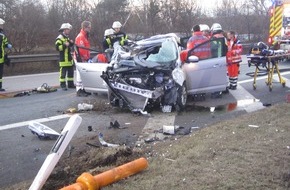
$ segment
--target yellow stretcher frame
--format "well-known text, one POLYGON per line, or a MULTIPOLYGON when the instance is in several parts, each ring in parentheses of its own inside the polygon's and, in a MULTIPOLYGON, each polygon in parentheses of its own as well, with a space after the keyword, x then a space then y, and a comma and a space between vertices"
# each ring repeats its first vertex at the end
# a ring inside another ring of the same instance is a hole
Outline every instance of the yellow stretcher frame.
POLYGON ((268 87, 269 87, 269 91, 271 92, 273 88, 273 79, 274 71, 276 71, 278 75, 279 79, 279 83, 283 85, 281 86, 285 88, 286 82, 282 77, 278 66, 279 62, 285 59, 289 59, 290 57, 290 53, 286 53, 288 54, 282 54, 270 56, 266 56, 254 55, 252 54, 247 56, 248 60, 248 64, 250 68, 251 65, 253 65, 257 68, 255 68, 253 84, 253 88, 255 91, 257 87, 256 82, 257 76, 260 69, 259 67, 261 66, 266 68, 267 72, 267 78, 265 82, 268 87))

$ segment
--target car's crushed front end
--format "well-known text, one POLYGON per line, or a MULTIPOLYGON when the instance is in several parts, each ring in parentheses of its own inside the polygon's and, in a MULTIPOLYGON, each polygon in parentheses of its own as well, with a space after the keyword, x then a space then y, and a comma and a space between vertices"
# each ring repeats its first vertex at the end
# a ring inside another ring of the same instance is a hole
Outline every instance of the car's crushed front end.
POLYGON ((179 50, 177 42, 173 36, 159 35, 138 42, 132 46, 129 52, 129 56, 122 53, 118 55, 118 48, 115 48, 113 63, 101 76, 108 86, 109 90, 108 94, 111 105, 129 109, 134 112, 138 112, 145 113, 153 108, 157 106, 161 107, 163 112, 170 112, 174 109, 180 110, 185 106, 186 100, 186 95, 181 98, 181 91, 186 93, 184 82, 185 78, 181 68, 179 56, 179 50))

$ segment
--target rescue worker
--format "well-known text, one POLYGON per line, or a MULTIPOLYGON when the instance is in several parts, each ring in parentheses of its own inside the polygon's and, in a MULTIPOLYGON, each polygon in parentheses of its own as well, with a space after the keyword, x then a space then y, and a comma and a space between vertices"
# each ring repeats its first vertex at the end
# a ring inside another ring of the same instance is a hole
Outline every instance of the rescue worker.
POLYGON ((200 30, 200 26, 199 25, 195 25, 192 29, 192 35, 189 39, 187 43, 187 47, 186 50, 181 51, 180 58, 181 56, 181 61, 184 62, 188 56, 188 51, 192 49, 197 46, 192 54, 193 55, 197 56, 200 59, 205 59, 210 58, 211 54, 210 53, 210 48, 209 44, 199 45, 206 41, 209 39, 205 36, 203 34, 200 30))
POLYGON ((115 32, 114 31, 115 36, 114 34, 114 40, 113 38, 112 44, 114 44, 114 42, 119 41, 120 45, 122 46, 127 44, 128 37, 125 32, 121 31, 122 24, 118 21, 115 21, 114 23, 113 21, 112 28, 115 32))
POLYGON ((5 22, 4 20, 0 18, 0 40, 1 44, 0 49, 0 91, 6 91, 4 90, 6 89, 2 88, 2 82, 3 74, 4 64, 5 62, 8 66, 7 58, 8 59, 7 55, 5 51, 5 48, 7 48, 11 49, 12 47, 12 45, 8 43, 8 40, 6 36, 3 31, 5 22))
POLYGON ((224 38, 224 34, 223 34, 224 32, 220 24, 218 23, 214 23, 211 27, 212 37, 219 38, 224 38))
MULTIPOLYGON (((81 24, 81 29, 75 40, 76 48, 76 50, 75 55, 76 55, 78 59, 77 60, 81 62, 90 62, 90 49, 89 51, 90 46, 89 37, 91 29, 91 22, 89 21, 83 21, 81 24)), ((79 96, 85 97, 91 94, 91 93, 86 92, 83 86, 80 74, 78 70, 76 70, 76 95, 79 96)))
POLYGON ((242 52, 242 46, 237 39, 234 31, 231 31, 227 33, 227 37, 228 41, 227 40, 228 51, 226 55, 227 65, 228 70, 229 82, 230 82, 229 89, 234 90, 236 90, 237 86, 238 77, 239 71, 239 64, 242 60, 241 56, 242 52))
POLYGON ((63 90, 67 90, 67 87, 70 88, 75 88, 74 81, 74 73, 73 62, 71 52, 71 48, 74 44, 73 40, 69 39, 69 34, 73 26, 68 23, 63 23, 60 28, 59 30, 60 34, 56 39, 55 46, 56 46, 56 50, 59 51, 60 57, 59 63, 60 69, 60 76, 59 80, 60 82, 60 86, 63 90), (67 85, 66 84, 67 81, 67 85))
POLYGON ((211 53, 213 58, 216 57, 218 57, 225 56, 227 51, 226 44, 226 39, 224 35, 224 32, 220 24, 218 23, 214 23, 211 28, 212 35, 211 38, 214 38, 218 40, 213 41, 212 45, 211 46, 211 53))
POLYGON ((204 24, 200 24, 199 27, 200 25, 200 31, 202 31, 204 36, 206 36, 209 40, 211 36, 211 34, 210 29, 208 25, 204 24))
POLYGON ((113 45, 112 43, 115 38, 115 34, 114 36, 115 30, 111 28, 110 29, 106 29, 104 33, 104 38, 102 43, 104 52, 106 49, 110 49, 114 46, 113 45))

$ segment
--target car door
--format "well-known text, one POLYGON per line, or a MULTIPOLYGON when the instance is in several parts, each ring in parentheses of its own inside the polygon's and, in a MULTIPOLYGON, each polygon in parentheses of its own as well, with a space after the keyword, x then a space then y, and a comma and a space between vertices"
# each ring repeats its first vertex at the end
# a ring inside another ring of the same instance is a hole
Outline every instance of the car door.
MULTIPOLYGON (((194 62, 187 62, 183 64, 182 69, 186 76, 186 80, 187 90, 188 94, 193 94, 213 92, 222 91, 226 90, 228 83, 227 68, 226 63, 226 59, 225 55, 227 50, 225 43, 225 39, 224 38, 220 39, 213 39, 208 41, 202 44, 209 46, 211 52, 209 57, 205 59, 201 60, 198 59, 194 62)), ((193 51, 194 54, 194 48, 193 51)))
POLYGON ((110 65, 107 63, 82 63, 78 62, 77 64, 76 62, 76 69, 79 71, 84 89, 89 92, 107 92, 107 86, 106 84, 100 76, 102 75, 103 71, 107 70, 105 69, 110 65))

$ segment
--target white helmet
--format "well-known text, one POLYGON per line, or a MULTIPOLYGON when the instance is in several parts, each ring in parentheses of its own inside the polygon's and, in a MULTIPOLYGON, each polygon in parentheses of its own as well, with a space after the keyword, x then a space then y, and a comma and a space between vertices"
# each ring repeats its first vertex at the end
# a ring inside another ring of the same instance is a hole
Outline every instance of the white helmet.
POLYGON ((212 31, 215 31, 222 30, 222 28, 220 24, 218 23, 214 23, 211 28, 212 31))
POLYGON ((104 37, 105 36, 113 35, 115 31, 111 28, 110 29, 106 29, 104 33, 104 37))
POLYGON ((6 24, 5 23, 5 21, 4 20, 0 18, 0 25, 6 24))
POLYGON ((63 23, 60 28, 59 31, 61 31, 65 29, 70 29, 71 30, 72 29, 72 25, 68 23, 63 23))
POLYGON ((200 31, 209 31, 210 29, 208 25, 204 24, 200 24, 199 27, 200 25, 200 31))
POLYGON ((122 25, 119 21, 115 21, 112 26, 113 29, 120 28, 122 27, 122 25))

